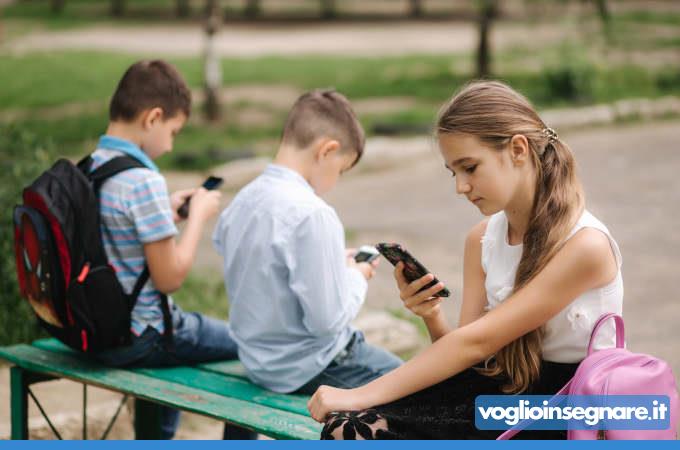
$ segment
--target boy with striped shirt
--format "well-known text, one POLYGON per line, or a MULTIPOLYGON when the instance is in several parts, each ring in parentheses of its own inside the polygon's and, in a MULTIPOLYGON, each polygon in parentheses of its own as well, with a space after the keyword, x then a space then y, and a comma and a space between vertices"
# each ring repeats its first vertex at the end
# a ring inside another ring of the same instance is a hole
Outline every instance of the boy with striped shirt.
MULTIPOLYGON (((162 296, 178 290, 190 271, 206 221, 217 213, 220 197, 219 191, 207 191, 203 188, 180 191, 169 196, 164 177, 159 172, 153 160, 172 150, 174 137, 182 128, 190 114, 191 102, 190 91, 176 69, 163 60, 137 62, 128 69, 119 83, 110 103, 110 121, 105 135, 101 137, 93 155, 93 170, 115 157, 126 155, 139 160, 145 167, 127 170, 111 177, 102 185, 99 193, 102 237, 109 260, 126 292, 130 293, 145 267, 149 268, 150 278, 141 290, 131 314, 132 345, 99 352, 95 358, 106 364, 118 367, 144 367, 178 365, 237 357, 237 349, 227 323, 198 313, 186 313, 168 297, 172 335, 171 343, 163 339, 166 330, 161 305, 162 296), (180 221, 177 210, 190 195, 191 201, 187 223, 180 239, 176 240, 178 232, 175 224, 180 221)), ((161 426, 162 438, 172 438, 178 424, 179 411, 164 407, 161 426)), ((225 438, 249 438, 251 433, 225 426, 225 438)))

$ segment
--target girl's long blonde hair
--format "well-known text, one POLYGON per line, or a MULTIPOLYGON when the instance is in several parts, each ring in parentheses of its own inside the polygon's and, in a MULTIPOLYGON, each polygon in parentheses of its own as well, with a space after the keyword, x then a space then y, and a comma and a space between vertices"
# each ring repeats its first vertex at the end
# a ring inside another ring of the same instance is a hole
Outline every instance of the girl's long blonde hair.
MULTIPOLYGON (((465 86, 440 111, 437 123, 437 135, 448 133, 462 133, 475 136, 483 142, 498 151, 504 150, 514 135, 522 134, 527 138, 530 148, 530 157, 537 173, 534 202, 523 242, 523 250, 516 274, 513 293, 518 291, 533 279, 546 265, 561 247, 584 209, 584 196, 581 184, 576 174, 575 162, 571 151, 565 143, 558 139, 551 139, 546 126, 526 98, 501 82, 493 81, 476 81, 465 86)), ((539 377, 543 326, 524 335, 502 348, 480 373, 490 376, 506 375, 509 381, 502 390, 507 393, 524 392, 539 377)), ((540 301, 551 301, 548 295, 540 301)))

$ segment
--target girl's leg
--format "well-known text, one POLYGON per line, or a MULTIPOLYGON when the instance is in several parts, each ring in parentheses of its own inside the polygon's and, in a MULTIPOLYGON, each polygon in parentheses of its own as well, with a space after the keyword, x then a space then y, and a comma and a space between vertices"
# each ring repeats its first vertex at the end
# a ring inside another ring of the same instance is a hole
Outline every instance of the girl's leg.
POLYGON ((328 419, 321 433, 321 439, 494 439, 501 432, 477 430, 474 424, 474 401, 478 394, 498 394, 501 384, 500 380, 483 376, 473 369, 469 369, 443 382, 386 405, 381 405, 366 411, 334 413, 328 419))

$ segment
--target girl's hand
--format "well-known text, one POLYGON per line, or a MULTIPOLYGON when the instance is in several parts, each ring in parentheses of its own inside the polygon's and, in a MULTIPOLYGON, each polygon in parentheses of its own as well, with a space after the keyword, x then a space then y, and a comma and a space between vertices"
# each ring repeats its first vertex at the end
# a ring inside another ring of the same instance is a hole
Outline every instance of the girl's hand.
POLYGON ((354 388, 349 390, 336 388, 324 385, 319 387, 308 402, 307 407, 313 419, 320 423, 324 423, 329 413, 339 411, 353 411, 367 408, 373 405, 363 405, 354 388))
POLYGON ((431 274, 427 274, 420 278, 410 283, 406 279, 403 273, 404 266, 403 262, 399 262, 395 267, 394 272, 394 276, 397 282, 400 293, 400 297, 405 307, 415 314, 425 319, 431 319, 441 314, 440 305, 442 298, 432 296, 444 288, 444 284, 440 282, 422 292, 418 292, 421 288, 431 282, 435 277, 431 274))
POLYGON ((185 219, 179 216, 177 212, 187 198, 192 196, 196 192, 197 188, 192 188, 190 189, 180 190, 175 192, 171 194, 170 198, 170 202, 173 215, 173 222, 177 223, 185 219))

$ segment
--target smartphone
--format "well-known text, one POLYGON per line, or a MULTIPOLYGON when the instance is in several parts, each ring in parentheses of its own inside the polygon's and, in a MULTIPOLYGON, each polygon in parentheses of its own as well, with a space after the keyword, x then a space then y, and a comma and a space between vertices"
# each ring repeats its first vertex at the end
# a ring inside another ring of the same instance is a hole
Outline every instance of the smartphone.
MULTIPOLYGON (((398 244, 394 243, 380 243, 376 245, 376 249, 391 263, 396 266, 400 261, 404 263, 404 268, 403 273, 407 281, 412 282, 431 272, 427 269, 414 257, 405 249, 398 244)), ((445 287, 441 290, 432 296, 436 297, 450 297, 450 291, 445 287)), ((420 292, 433 286, 440 281, 435 277, 432 281, 419 290, 420 292)))
POLYGON ((361 262, 365 262, 370 263, 376 259, 381 255, 376 248, 372 246, 368 245, 364 245, 359 248, 357 253, 355 254, 354 258, 357 263, 361 262))
MULTIPOLYGON (((224 179, 220 177, 209 176, 201 186, 207 190, 213 190, 218 188, 223 184, 224 179)), ((188 197, 182 205, 177 211, 178 215, 183 218, 186 219, 188 216, 191 197, 188 197)))

